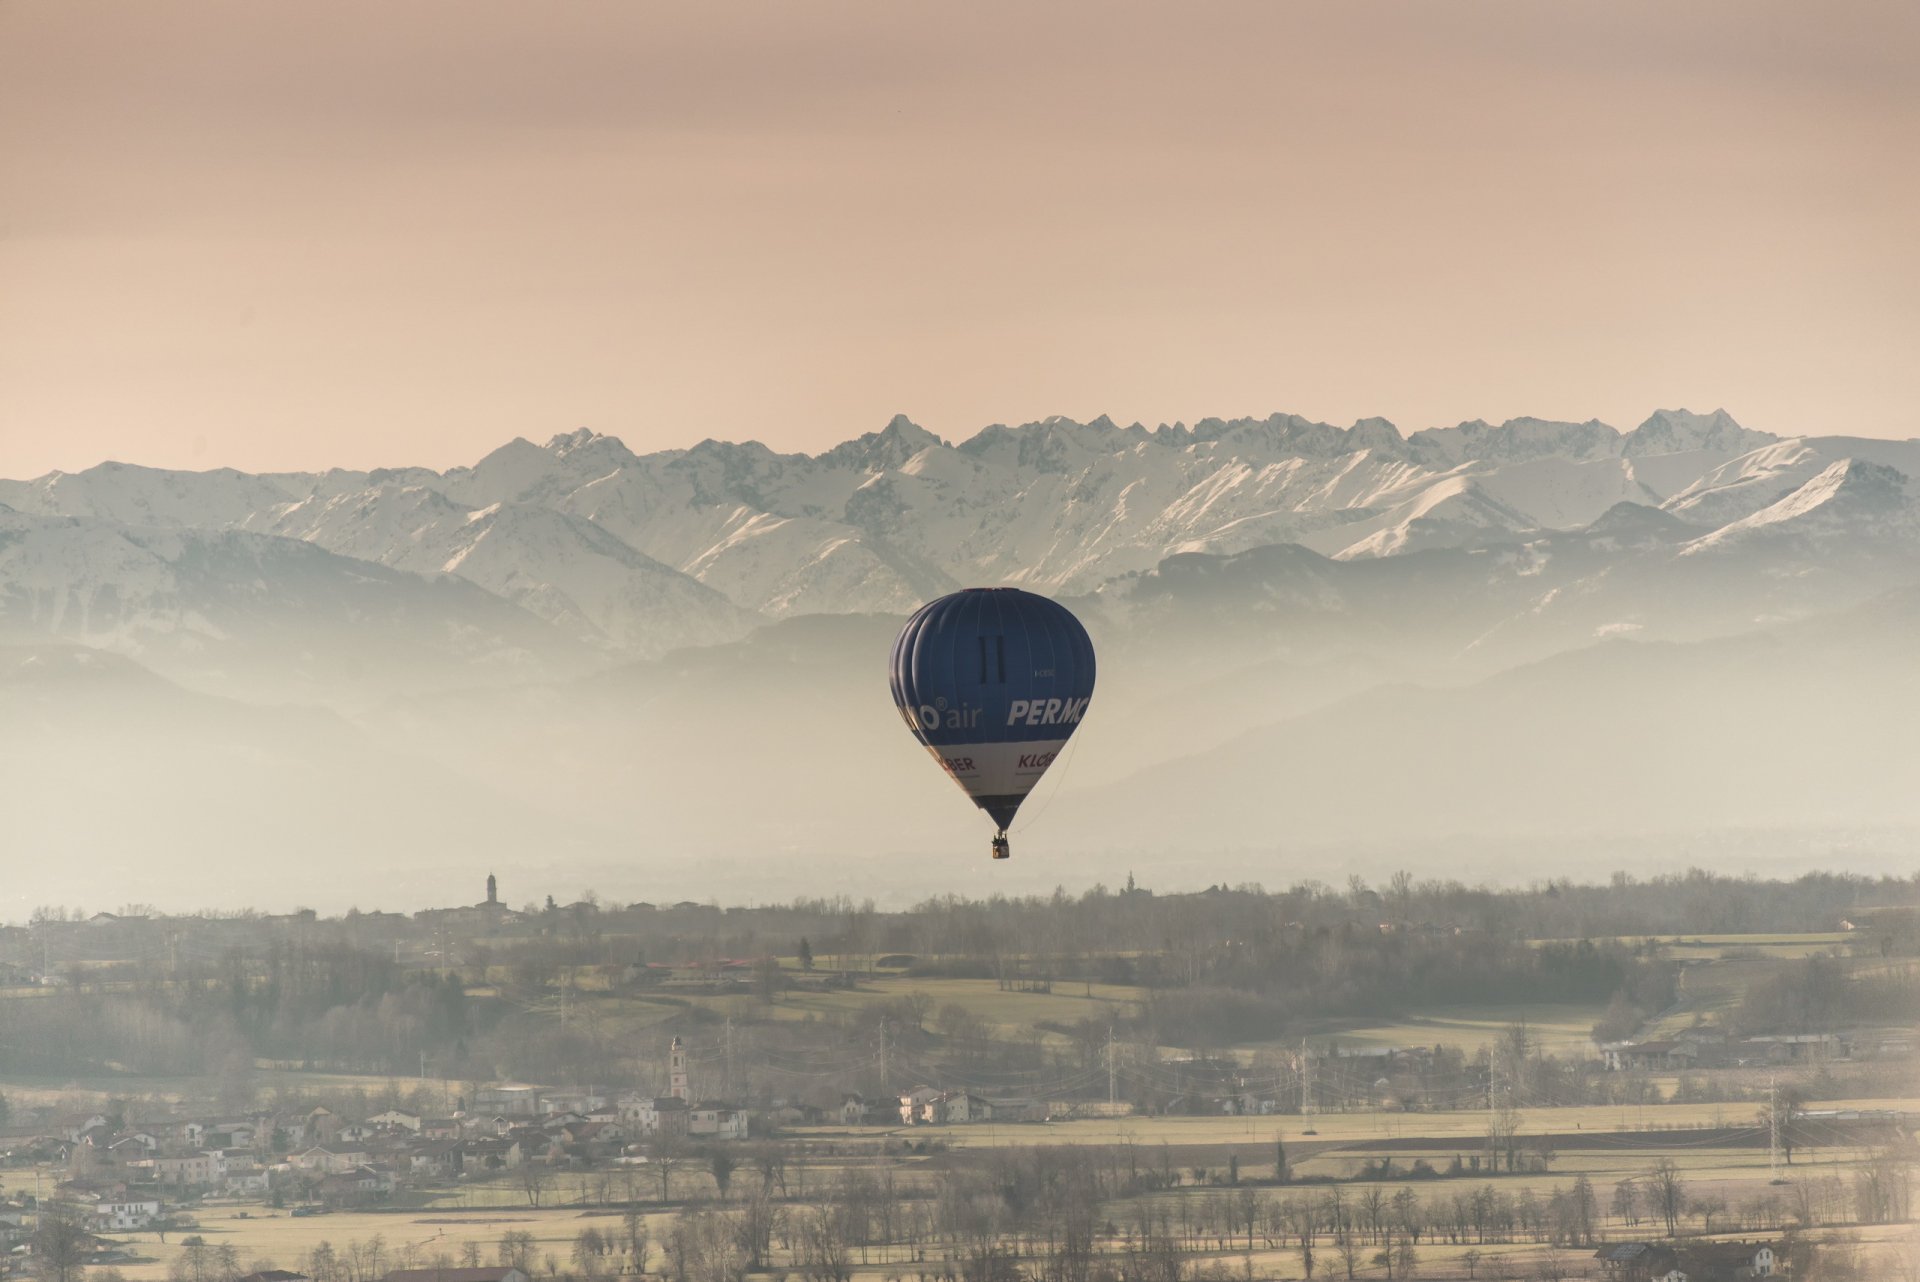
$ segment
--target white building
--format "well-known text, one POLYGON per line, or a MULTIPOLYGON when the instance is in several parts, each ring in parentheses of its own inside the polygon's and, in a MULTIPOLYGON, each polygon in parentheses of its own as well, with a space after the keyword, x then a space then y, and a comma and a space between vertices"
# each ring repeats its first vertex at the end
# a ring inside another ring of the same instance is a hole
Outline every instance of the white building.
POLYGON ((207 1189, 218 1187, 224 1179, 226 1162, 223 1151, 205 1149, 187 1156, 155 1157, 136 1164, 152 1169, 157 1183, 163 1187, 207 1189))
POLYGON ((144 1198, 131 1195, 124 1195, 113 1198, 104 1198, 92 1208, 95 1230, 103 1232, 123 1232, 144 1229, 160 1217, 162 1204, 158 1199, 144 1198))
POLYGON ((734 1104, 712 1101, 702 1101, 693 1105, 689 1113, 688 1130, 689 1135, 745 1140, 749 1134, 749 1112, 734 1104))
POLYGON ((288 1162, 295 1167, 324 1174, 343 1174, 354 1170, 368 1161, 368 1155, 364 1150, 315 1146, 288 1158, 288 1162))

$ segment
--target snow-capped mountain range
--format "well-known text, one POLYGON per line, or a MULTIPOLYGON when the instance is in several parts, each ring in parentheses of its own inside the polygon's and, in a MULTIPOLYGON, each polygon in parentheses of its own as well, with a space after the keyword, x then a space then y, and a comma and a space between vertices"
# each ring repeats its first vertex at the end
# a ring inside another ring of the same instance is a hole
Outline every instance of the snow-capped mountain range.
MULTIPOLYGON (((1053 418, 949 443, 902 418, 814 457, 710 440, 689 448, 636 455, 615 437, 582 430, 537 444, 516 439, 467 468, 264 474, 165 471, 117 463, 0 486, 0 625, 9 637, 76 641, 150 659, 223 651, 271 614, 278 629, 322 609, 390 639, 421 665, 473 660, 495 674, 545 674, 736 639, 763 622, 802 614, 899 613, 960 584, 1013 584, 1123 608, 1185 557, 1235 558, 1289 545, 1313 555, 1286 563, 1317 579, 1392 583, 1391 576, 1341 576, 1335 566, 1455 549, 1491 553, 1511 616, 1560 615, 1627 559, 1639 575, 1738 560, 1738 554, 1911 553, 1920 523, 1920 441, 1774 436, 1740 427, 1726 412, 1659 411, 1627 433, 1602 424, 1521 419, 1402 433, 1380 418, 1343 429, 1289 415, 1147 428, 1053 418), (1556 546, 1562 565, 1541 572, 1556 546)), ((1578 615, 1576 629, 1639 626, 1623 618, 1578 615)), ((1270 607, 1276 587, 1266 580, 1251 589, 1270 607)))
POLYGON ((1108 877, 1116 852, 1203 879, 1333 876, 1348 858, 1460 859, 1477 876, 1494 847, 1512 852, 1500 875, 1529 877, 1635 843, 1661 868, 1689 841, 1736 842, 1740 860, 1816 861, 1838 844, 1870 841, 1906 860, 1920 828, 1920 667, 1920 441, 1756 434, 1725 415, 1661 411, 1634 429, 1527 419, 1403 434, 1377 418, 1342 429, 1287 416, 1150 428, 1052 419, 947 443, 902 418, 815 457, 720 441, 643 455, 592 431, 506 444, 470 467, 274 474, 164 471, 123 464, 0 484, 0 759, 17 867, 11 915, 98 884, 101 850, 133 898, 274 898, 289 866, 404 873, 415 899, 477 859, 532 878, 576 866, 633 896, 699 895, 725 867, 771 894, 818 893, 853 857, 924 856, 888 865, 903 894, 940 891, 956 858, 977 858, 983 823, 903 734, 880 673, 902 612, 957 584, 1014 583, 1068 598, 1100 649, 1100 688, 1086 725, 1026 811, 1007 885, 1048 889, 1058 876, 1108 877))

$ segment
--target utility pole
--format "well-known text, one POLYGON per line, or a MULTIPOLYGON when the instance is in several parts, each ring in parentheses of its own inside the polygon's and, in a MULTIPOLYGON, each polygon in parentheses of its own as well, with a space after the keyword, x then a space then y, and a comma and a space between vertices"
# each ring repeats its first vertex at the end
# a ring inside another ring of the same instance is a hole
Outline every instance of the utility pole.
POLYGON ((1492 1171, 1498 1168, 1501 1147, 1505 1138, 1501 1132, 1498 1101, 1500 1090, 1501 1073, 1498 1052, 1490 1057, 1487 1105, 1489 1117, 1488 1131, 1489 1167, 1492 1171))
POLYGON ((1117 1108, 1117 1069, 1115 1051, 1114 1028, 1110 1025, 1107 1046, 1107 1063, 1109 1079, 1109 1099, 1110 1113, 1117 1108))
POLYGON ((1313 1058, 1308 1043, 1303 1039, 1300 1061, 1301 1065, 1301 1114, 1306 1117, 1314 1112, 1313 1087, 1313 1077, 1314 1071, 1313 1058))
POLYGON ((1779 1183, 1779 1155, 1780 1145, 1779 1110, 1776 1074, 1769 1074, 1769 1152, 1770 1182, 1779 1183))
POLYGON ((888 1093, 890 1089, 889 1067, 888 1022, 884 1017, 880 1022, 879 1028, 880 1044, 880 1075, 881 1087, 883 1094, 888 1093))
POLYGON ((723 1098, 730 1100, 734 1099, 734 1068, 733 1045, 731 1015, 725 1018, 724 1031, 724 1089, 723 1098))

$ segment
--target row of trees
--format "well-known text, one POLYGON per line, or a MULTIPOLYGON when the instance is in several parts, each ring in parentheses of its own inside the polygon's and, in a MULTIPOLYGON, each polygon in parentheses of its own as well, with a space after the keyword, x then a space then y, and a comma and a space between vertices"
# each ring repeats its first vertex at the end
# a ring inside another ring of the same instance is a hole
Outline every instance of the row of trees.
MULTIPOLYGON (((1844 912, 1896 926, 1918 891, 1912 881, 1813 874, 1790 881, 1737 880, 1697 872, 1645 882, 1622 877, 1605 886, 1554 882, 1511 891, 1396 875, 1384 886, 1302 884, 1283 891, 1219 886, 1195 894, 1157 895, 1135 887, 1026 898, 936 898, 896 913, 844 899, 729 911, 695 904, 640 912, 581 904, 532 917, 523 935, 481 943, 453 938, 453 927, 354 918, 263 926, 242 935, 170 921, 155 959, 98 983, 83 972, 58 996, 0 1003, 0 1070, 56 1074, 112 1063, 155 1075, 219 1074, 265 1058, 328 1069, 375 1072, 417 1070, 422 1054, 444 1074, 628 1082, 632 1049, 600 1022, 592 998, 572 1000, 564 1029, 543 1002, 472 998, 462 978, 509 973, 522 999, 573 988, 584 967, 615 971, 640 959, 786 955, 807 940, 806 961, 832 972, 863 972, 888 953, 910 963, 909 973, 994 975, 1010 988, 1123 981, 1153 990, 1145 1008, 1116 1032, 1143 1042, 1201 1048, 1286 1036, 1303 1018, 1381 1016, 1446 1002, 1613 1001, 1599 1031, 1622 1035, 1674 999, 1675 970, 1655 948, 1589 941, 1670 933, 1833 927, 1844 912), (399 959, 427 950, 432 968, 399 959)), ((1920 973, 1908 967, 1852 980, 1835 964, 1817 961, 1755 987, 1739 1012, 1745 1026, 1813 1025, 1909 1011, 1920 992, 1920 973)), ((912 1013, 912 1026, 959 1058, 997 1061, 1003 1049, 959 1007, 935 1030, 926 1011, 912 1013)), ((783 972, 763 964, 755 984, 769 1001, 778 997, 783 972)), ((1911 935, 1887 928, 1885 940, 1899 957, 1911 935)))
MULTIPOLYGON (((1253 1275, 1254 1253, 1294 1252, 1307 1276, 1415 1278, 1424 1252, 1440 1245, 1479 1277, 1510 1277, 1510 1257, 1488 1248, 1541 1247, 1534 1277, 1568 1277, 1599 1239, 1606 1214, 1591 1183, 1582 1176, 1546 1196, 1489 1189, 1423 1199, 1410 1191, 1328 1189, 1270 1196, 1251 1188, 1181 1199, 1136 1201, 1118 1218, 1104 1213, 1089 1168, 1062 1168, 1039 1187, 972 1182, 928 1198, 900 1200, 898 1188, 851 1173, 818 1203, 781 1204, 756 1194, 729 1206, 690 1206, 677 1212, 655 1240, 644 1217, 631 1209, 613 1228, 583 1227, 564 1257, 523 1230, 509 1230, 490 1248, 470 1240, 458 1250, 389 1252, 380 1238, 317 1247, 300 1262, 314 1282, 374 1282, 385 1267, 473 1267, 489 1261, 539 1275, 595 1279, 656 1270, 672 1282, 742 1282, 749 1273, 797 1274, 804 1282, 849 1282, 857 1270, 877 1264, 892 1278, 916 1277, 927 1282, 1220 1282, 1253 1275), (1226 1271, 1221 1262, 1239 1254, 1244 1270, 1226 1271), (1043 1193, 1042 1205, 1008 1200, 1043 1193)), ((1699 1206, 1670 1162, 1613 1186, 1613 1214, 1623 1227, 1673 1234, 1699 1206)), ((175 1282, 233 1282, 231 1253, 190 1251, 199 1264, 175 1266, 175 1282)), ((1800 1251, 1804 1277, 1869 1277, 1855 1253, 1838 1244, 1822 1269, 1800 1251)), ((1785 1232, 1791 1250, 1805 1227, 1755 1210, 1738 1227, 1785 1232)))

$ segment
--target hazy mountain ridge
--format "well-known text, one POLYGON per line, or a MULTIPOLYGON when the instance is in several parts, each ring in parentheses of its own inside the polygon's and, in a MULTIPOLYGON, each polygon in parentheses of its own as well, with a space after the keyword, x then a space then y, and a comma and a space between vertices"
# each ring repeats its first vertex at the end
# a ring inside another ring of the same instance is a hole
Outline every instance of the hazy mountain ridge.
POLYGON ((472 860, 508 862, 533 849, 550 858, 602 856, 621 835, 530 798, 504 778, 462 775, 423 756, 416 747, 321 708, 248 703, 182 689, 121 657, 75 646, 0 644, 0 768, 9 781, 6 809, 10 874, 0 896, 7 917, 19 920, 41 902, 250 904, 370 900, 433 902, 449 867, 470 870, 472 860))
POLYGON ((332 553, 310 542, 237 530, 134 527, 103 520, 0 513, 0 642, 63 641, 117 653, 199 686, 261 698, 353 702, 369 693, 490 681, 522 681, 575 674, 588 666, 592 655, 563 633, 489 592, 450 576, 409 574, 332 553))
POLYGON ((1728 473, 1739 458, 1779 443, 1716 412, 1660 411, 1626 434, 1603 424, 1517 419, 1495 426, 1478 421, 1403 435, 1388 421, 1364 418, 1347 430, 1289 415, 1148 428, 1054 418, 1017 427, 993 426, 952 445, 903 418, 816 456, 778 454, 755 442, 717 442, 637 456, 616 438, 581 429, 539 445, 515 439, 470 467, 252 476, 230 470, 185 474, 115 464, 0 486, 0 500, 24 512, 148 526, 254 530, 303 537, 342 554, 409 571, 458 573, 582 637, 639 655, 736 635, 758 616, 900 610, 964 582, 1011 582, 1050 592, 1084 592, 1187 551, 1230 553, 1291 541, 1343 559, 1387 556, 1585 526, 1618 502, 1675 503, 1690 520, 1721 509, 1737 520, 1770 503, 1804 460, 1833 454, 1804 443, 1784 461, 1760 459, 1728 473), (734 610, 673 576, 678 573, 724 596, 734 610), (479 562, 459 557, 462 545, 489 543, 479 562))
POLYGON ((340 554, 423 575, 452 574, 468 580, 587 641, 645 656, 681 646, 717 643, 740 636, 759 620, 711 589, 652 560, 589 521, 537 505, 501 501, 473 511, 426 486, 387 484, 305 500, 258 516, 273 533, 312 542, 340 554))
POLYGON ((299 816, 301 856, 428 872, 477 860, 523 870, 564 859, 696 891, 702 868, 779 854, 785 895, 814 886, 815 857, 976 856, 981 824, 900 728, 882 677, 888 644, 907 610, 963 582, 1017 582, 1063 596, 1088 624, 1101 657, 1100 687, 1086 724, 1025 813, 1015 846, 1055 861, 1006 873, 1044 886, 1065 867, 1096 877, 1116 849, 1271 883, 1326 870, 1289 866, 1276 849, 1389 851, 1416 843, 1643 842, 1744 823, 1801 852, 1832 830, 1919 831, 1900 726, 1920 711, 1910 656, 1920 590, 1920 442, 1755 437, 1723 415, 1661 414, 1634 431, 1527 420, 1401 435, 1380 419, 1341 429, 1286 416, 1150 429, 1063 420, 989 429, 953 446, 903 419, 814 457, 716 441, 645 456, 591 431, 503 446, 470 467, 254 476, 117 467, 0 486, 0 643, 30 648, 0 676, 25 845, 41 856, 81 855, 162 822, 172 849, 219 847, 213 867, 242 868, 265 830, 299 816))
MULTIPOLYGON (((1289 415, 1146 428, 1054 418, 947 442, 902 417, 814 457, 721 440, 638 456, 616 438, 581 429, 538 445, 518 438, 467 467, 254 476, 228 469, 186 474, 117 464, 0 485, 0 498, 47 543, 60 519, 69 541, 92 542, 85 566, 14 563, 4 583, 13 628, 152 656, 157 634, 206 640, 216 614, 233 623, 222 644, 246 641, 227 585, 198 574, 156 589, 147 545, 170 531, 197 531, 203 551, 229 533, 294 538, 391 572, 462 578, 612 661, 734 639, 767 619, 818 613, 899 613, 964 583, 1006 583, 1097 600, 1121 617, 1165 608, 1167 584, 1198 584, 1189 557, 1228 557, 1225 625, 1281 626, 1349 648, 1372 626, 1433 631, 1461 650, 1499 638, 1498 661, 1518 661, 1611 634, 1694 638, 1842 606, 1901 582, 1920 495, 1920 443, 1845 437, 1779 439, 1743 428, 1727 414, 1661 410, 1625 434, 1599 422, 1476 421, 1403 435, 1385 419, 1362 419, 1347 430, 1289 415), (1656 508, 1695 532, 1692 541, 1644 537, 1656 508), (110 610, 111 624, 78 623, 69 603, 110 610), (1320 561, 1391 566, 1340 574, 1320 561), (1621 512, 1638 512, 1639 534, 1625 535, 1621 512)), ((447 619, 469 659, 510 669, 545 640, 488 641, 488 627, 447 619)), ((265 627, 267 599, 250 618, 265 627)))
MULTIPOLYGON (((1340 428, 1290 415, 1147 428, 1053 418, 1017 427, 995 425, 952 445, 903 417, 813 457, 715 440, 643 456, 592 430, 503 445, 469 467, 249 475, 229 469, 186 474, 117 464, 0 486, 0 499, 29 519, 63 518, 101 531, 81 600, 155 600, 124 546, 125 530, 253 533, 297 539, 393 572, 461 577, 612 661, 734 639, 767 619, 818 613, 900 613, 964 583, 1007 583, 1099 600, 1124 614, 1146 608, 1191 556, 1252 557, 1227 575, 1252 595, 1227 603, 1228 616, 1334 634, 1377 614, 1389 629, 1419 599, 1457 621, 1439 630, 1461 649, 1498 637, 1503 662, 1626 631, 1685 639, 1850 603, 1899 581, 1900 566, 1857 569, 1861 557, 1884 561, 1920 497, 1920 444, 1845 437, 1779 439, 1740 427, 1728 414, 1661 410, 1625 434, 1602 423, 1519 419, 1402 433, 1380 418, 1340 428), (1697 532, 1692 544, 1621 537, 1618 513, 1662 509, 1697 532), (1813 556, 1816 524, 1821 556, 1847 545, 1850 575, 1817 571, 1801 585, 1778 562, 1813 556), (1676 597, 1677 560, 1714 552, 1713 582, 1676 597), (1819 502, 1791 497, 1850 461, 1844 492, 1819 502), (1405 562, 1404 566, 1343 575, 1315 563, 1405 562), (1315 622, 1280 603, 1303 592, 1322 598, 1315 622), (1471 601, 1463 611, 1435 598, 1438 583, 1471 601), (1248 565, 1297 572, 1291 581, 1245 574, 1248 565), (1789 522, 1777 505, 1797 501, 1810 510, 1789 522), (1864 507, 1856 492, 1877 483, 1880 498, 1864 507), (1295 546, 1316 557, 1263 551, 1295 546)), ((192 635, 215 610, 187 595, 141 620, 88 631, 45 605, 59 585, 43 580, 23 613, 19 573, 8 584, 15 627, 151 656, 153 631, 192 635)), ((486 629, 448 620, 476 662, 484 659, 486 629)), ((512 668, 531 643, 522 639, 490 666, 512 668)), ((192 591, 225 593, 202 576, 192 591)))

